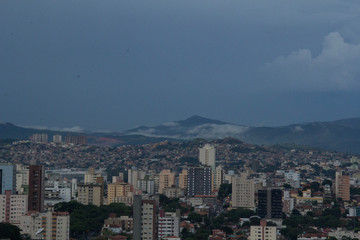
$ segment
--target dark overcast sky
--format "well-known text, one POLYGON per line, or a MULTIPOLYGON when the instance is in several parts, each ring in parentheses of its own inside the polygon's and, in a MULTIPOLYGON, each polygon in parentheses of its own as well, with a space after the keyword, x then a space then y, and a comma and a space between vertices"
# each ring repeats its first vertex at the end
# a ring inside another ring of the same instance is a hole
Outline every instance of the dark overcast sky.
POLYGON ((25 126, 46 126, 52 128, 70 128, 76 126, 90 130, 122 130, 141 125, 153 125, 186 118, 196 114, 206 117, 250 126, 268 126, 319 120, 332 120, 350 117, 360 117, 360 2, 356 0, 304 0, 300 1, 268 0, 196 0, 163 0, 143 1, 125 0, 27 1, 1 0, 0 5, 0 121, 13 123, 25 126))

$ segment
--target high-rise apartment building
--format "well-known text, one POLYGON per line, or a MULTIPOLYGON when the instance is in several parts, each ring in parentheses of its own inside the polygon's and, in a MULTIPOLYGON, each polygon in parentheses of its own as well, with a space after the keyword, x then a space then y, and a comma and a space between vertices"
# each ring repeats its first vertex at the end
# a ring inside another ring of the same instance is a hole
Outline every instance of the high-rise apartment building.
POLYGON ((277 238, 277 230, 276 226, 267 226, 267 224, 266 220, 261 220, 260 222, 260 226, 251 226, 250 229, 250 240, 276 240, 277 238))
POLYGON ((36 133, 38 134, 33 134, 32 138, 33 142, 38 143, 44 143, 48 142, 48 135, 46 134, 42 134, 36 133))
POLYGON ((165 212, 164 210, 160 210, 158 220, 158 239, 163 239, 166 237, 171 236, 180 237, 180 216, 181 218, 180 209, 175 212, 165 212))
POLYGON ((103 178, 102 177, 101 173, 96 173, 94 168, 93 167, 89 167, 88 172, 84 174, 84 184, 90 184, 97 183, 99 182, 99 178, 103 178))
POLYGON ((29 166, 20 164, 16 164, 16 192, 19 194, 27 194, 28 190, 29 180, 29 166))
POLYGON ((247 178, 247 174, 243 173, 239 174, 241 175, 233 175, 232 178, 232 207, 235 208, 242 207, 252 209, 254 209, 255 205, 254 198, 254 184, 253 180, 247 178))
POLYGON ((350 176, 348 175, 343 175, 343 173, 341 172, 336 172, 335 187, 335 192, 336 198, 340 198, 344 201, 350 201, 350 176))
POLYGON ((30 165, 29 168, 29 182, 28 203, 28 210, 31 211, 43 212, 44 210, 44 204, 45 182, 45 171, 44 166, 38 165, 30 165))
POLYGON ((262 218, 282 218, 282 212, 283 208, 282 199, 282 190, 280 189, 264 189, 262 190, 258 190, 258 208, 257 206, 258 215, 262 218))
POLYGON ((16 192, 16 169, 14 165, 6 163, 0 163, 0 194, 5 194, 6 189, 7 190, 11 190, 14 195, 16 192))
POLYGON ((62 135, 55 134, 57 135, 53 135, 53 142, 56 143, 62 143, 62 135))
POLYGON ((133 214, 134 223, 133 236, 133 240, 153 240, 157 239, 157 227, 156 204, 156 200, 142 199, 142 195, 134 195, 133 214))
POLYGON ((121 197, 128 196, 129 193, 132 192, 132 185, 128 183, 110 183, 112 184, 108 184, 108 204, 109 204, 113 203, 115 198, 117 197, 121 197))
POLYGON ((54 212, 38 213, 30 212, 26 215, 21 216, 19 228, 22 230, 22 234, 27 234, 33 239, 56 240, 69 240, 70 234, 70 216, 68 212, 54 212))
POLYGON ((137 181, 140 179, 144 179, 146 175, 145 171, 135 169, 137 168, 135 167, 130 168, 132 169, 128 169, 128 183, 132 184, 135 189, 137 186, 137 181))
POLYGON ((159 190, 158 190, 161 195, 163 193, 163 188, 173 187, 171 186, 175 185, 175 173, 172 172, 168 169, 164 169, 160 172, 159 177, 159 190))
POLYGON ((215 147, 209 144, 205 144, 205 146, 201 148, 199 148, 199 160, 202 165, 208 166, 212 167, 212 170, 215 171, 216 163, 216 152, 215 147))
POLYGON ((77 190, 78 192, 78 202, 79 202, 85 205, 93 204, 94 205, 99 206, 103 205, 103 187, 100 183, 98 184, 78 184, 77 190))
POLYGON ((155 182, 154 180, 149 178, 149 176, 147 176, 143 179, 139 179, 137 182, 137 188, 145 193, 152 194, 156 193, 155 192, 155 182))
POLYGON ((187 193, 187 197, 193 197, 196 195, 211 195, 212 183, 212 168, 210 167, 189 167, 188 170, 188 182, 187 193))
POLYGON ((219 190, 221 185, 224 181, 225 180, 225 176, 224 171, 221 165, 220 165, 218 166, 217 166, 215 171, 213 179, 214 179, 213 184, 214 191, 215 190, 219 190))
POLYGON ((20 222, 20 217, 28 212, 28 202, 27 200, 28 196, 26 195, 15 195, 11 193, 11 190, 6 190, 5 193, 0 195, 0 222, 4 222, 18 225, 20 222))
POLYGON ((67 144, 82 145, 86 145, 87 143, 87 137, 85 136, 65 136, 65 143, 67 144))
POLYGON ((188 179, 188 170, 186 169, 182 169, 182 171, 183 172, 179 173, 179 187, 185 190, 186 192, 187 188, 188 182, 187 183, 188 179))

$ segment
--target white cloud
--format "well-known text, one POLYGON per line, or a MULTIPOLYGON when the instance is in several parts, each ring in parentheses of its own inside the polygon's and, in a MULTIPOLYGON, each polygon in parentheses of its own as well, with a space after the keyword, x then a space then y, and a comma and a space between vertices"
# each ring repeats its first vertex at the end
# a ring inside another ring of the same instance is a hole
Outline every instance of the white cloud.
POLYGON ((189 135, 189 137, 208 138, 223 138, 231 136, 236 136, 242 134, 248 130, 250 128, 246 127, 227 124, 220 125, 216 124, 204 124, 191 129, 184 134, 189 135))
POLYGON ((65 132, 84 132, 85 130, 79 126, 69 127, 62 128, 56 127, 51 127, 39 125, 31 126, 18 125, 21 127, 26 128, 30 128, 42 130, 62 131, 65 132))
POLYGON ((306 49, 301 49, 293 52, 286 56, 280 56, 270 63, 266 64, 264 71, 267 75, 268 80, 268 84, 276 83, 276 86, 280 81, 280 88, 294 88, 302 90, 322 90, 326 91, 341 90, 356 90, 360 89, 360 44, 353 44, 345 42, 342 36, 337 32, 333 32, 324 37, 323 47, 321 52, 318 56, 314 56, 310 50, 306 49))
POLYGON ((300 126, 295 126, 294 129, 295 132, 301 132, 305 130, 300 126))

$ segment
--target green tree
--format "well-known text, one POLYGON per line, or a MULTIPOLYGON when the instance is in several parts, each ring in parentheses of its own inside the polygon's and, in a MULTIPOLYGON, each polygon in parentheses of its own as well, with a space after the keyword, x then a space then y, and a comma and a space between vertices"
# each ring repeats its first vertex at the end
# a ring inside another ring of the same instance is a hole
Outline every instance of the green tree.
POLYGON ((218 194, 218 199, 221 200, 222 200, 228 196, 232 193, 232 184, 223 183, 225 184, 221 184, 220 187, 218 194))
POLYGON ((12 240, 22 240, 21 233, 20 235, 20 230, 17 226, 7 223, 0 223, 0 236, 5 239, 8 238, 12 240))

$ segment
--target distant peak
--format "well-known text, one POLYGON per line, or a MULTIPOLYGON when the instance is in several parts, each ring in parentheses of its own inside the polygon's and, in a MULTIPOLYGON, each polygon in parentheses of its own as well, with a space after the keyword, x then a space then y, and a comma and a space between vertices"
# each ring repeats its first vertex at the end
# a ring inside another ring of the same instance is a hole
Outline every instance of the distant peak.
POLYGON ((207 121, 207 118, 197 115, 194 115, 190 117, 185 120, 202 120, 206 119, 207 121))
POLYGON ((194 115, 182 121, 179 121, 180 123, 193 125, 208 124, 224 124, 224 122, 207 118, 198 115, 194 115))

